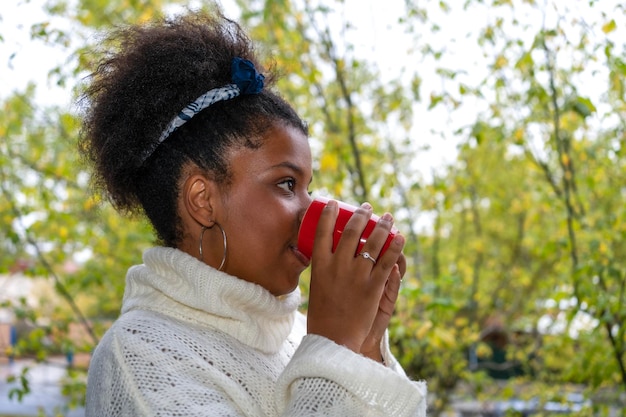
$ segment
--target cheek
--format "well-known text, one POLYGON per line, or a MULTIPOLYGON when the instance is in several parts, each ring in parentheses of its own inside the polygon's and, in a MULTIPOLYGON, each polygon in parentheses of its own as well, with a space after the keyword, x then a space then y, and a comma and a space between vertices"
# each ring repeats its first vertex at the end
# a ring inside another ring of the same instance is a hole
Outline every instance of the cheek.
POLYGON ((237 207, 229 212, 228 221, 241 246, 253 246, 257 249, 274 240, 273 237, 277 232, 280 222, 276 219, 281 216, 277 212, 275 205, 263 205, 257 200, 251 199, 246 201, 242 201, 237 207))
POLYGON ((231 194, 228 199, 227 212, 228 233, 228 237, 232 242, 232 248, 237 248, 237 252, 241 254, 252 251, 259 253, 285 246, 288 241, 294 238, 294 225, 296 221, 296 210, 289 206, 289 202, 274 194, 266 188, 258 184, 254 186, 248 186, 238 189, 236 193, 231 194))
POLYGON ((238 250, 251 256, 251 251, 259 255, 265 262, 269 261, 284 250, 290 240, 295 238, 292 226, 293 222, 287 214, 278 210, 275 205, 272 207, 258 207, 255 209, 245 211, 245 218, 239 224, 237 228, 238 250))

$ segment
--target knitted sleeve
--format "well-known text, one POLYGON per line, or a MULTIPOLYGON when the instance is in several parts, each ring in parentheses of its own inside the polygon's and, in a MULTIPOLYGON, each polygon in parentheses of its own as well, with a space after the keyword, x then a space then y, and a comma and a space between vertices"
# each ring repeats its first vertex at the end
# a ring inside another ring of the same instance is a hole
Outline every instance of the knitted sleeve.
POLYGON ((410 381, 403 373, 380 365, 347 349, 323 337, 315 335, 308 335, 304 339, 279 379, 276 390, 278 409, 286 416, 391 416, 424 417, 426 413, 426 387, 424 382, 410 381))

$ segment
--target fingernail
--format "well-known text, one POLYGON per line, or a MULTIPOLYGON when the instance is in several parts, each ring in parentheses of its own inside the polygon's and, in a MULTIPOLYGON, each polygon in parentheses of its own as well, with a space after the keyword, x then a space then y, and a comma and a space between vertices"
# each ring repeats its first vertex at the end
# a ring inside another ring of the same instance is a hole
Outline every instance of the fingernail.
POLYGON ((385 212, 381 218, 381 220, 383 220, 389 222, 393 222, 393 217, 390 213, 386 212, 386 214, 385 212))
POLYGON ((367 203, 369 202, 365 202, 361 204, 361 207, 368 210, 371 210, 372 208, 371 204, 367 203))
POLYGON ((393 244, 400 246, 404 245, 405 241, 404 237, 403 236, 398 234, 398 235, 395 236, 393 240, 393 244))

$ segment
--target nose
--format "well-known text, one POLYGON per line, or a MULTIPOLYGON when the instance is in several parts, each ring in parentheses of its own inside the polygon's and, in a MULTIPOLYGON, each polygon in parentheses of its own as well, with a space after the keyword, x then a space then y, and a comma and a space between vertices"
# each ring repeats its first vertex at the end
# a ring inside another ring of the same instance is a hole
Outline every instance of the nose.
POLYGON ((308 208, 313 200, 312 196, 309 194, 307 192, 303 198, 301 198, 301 206, 298 215, 298 223, 300 224, 302 221, 305 213, 308 208))

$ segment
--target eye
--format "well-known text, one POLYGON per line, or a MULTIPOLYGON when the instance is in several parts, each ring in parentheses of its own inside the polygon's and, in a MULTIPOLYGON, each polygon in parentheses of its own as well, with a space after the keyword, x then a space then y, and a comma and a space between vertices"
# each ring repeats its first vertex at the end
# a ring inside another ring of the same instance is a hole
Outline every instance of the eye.
POLYGON ((288 178, 278 183, 277 185, 282 188, 286 191, 293 192, 295 187, 296 183, 295 179, 291 178, 288 178))

